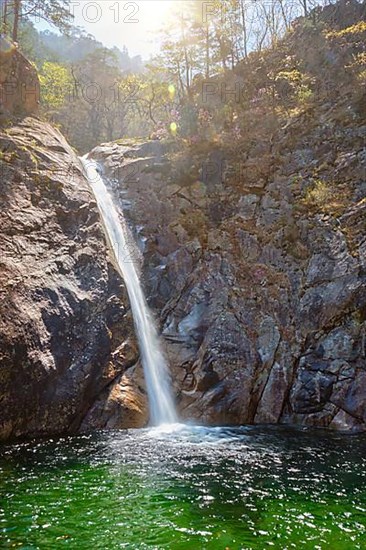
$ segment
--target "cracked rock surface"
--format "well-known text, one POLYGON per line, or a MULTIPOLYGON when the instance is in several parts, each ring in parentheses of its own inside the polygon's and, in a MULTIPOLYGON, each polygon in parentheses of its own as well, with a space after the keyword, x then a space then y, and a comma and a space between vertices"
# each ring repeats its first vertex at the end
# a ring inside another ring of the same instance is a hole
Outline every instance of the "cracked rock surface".
POLYGON ((77 432, 83 422, 83 429, 124 426, 127 416, 136 426, 146 423, 146 398, 143 391, 136 402, 137 389, 132 391, 135 378, 126 372, 139 360, 129 306, 124 284, 109 258, 102 226, 96 204, 82 171, 80 161, 60 133, 49 125, 28 117, 20 124, 0 133, 1 160, 0 203, 0 439, 77 432), (98 405, 101 412, 96 421, 91 419, 90 409, 98 405), (112 415, 115 407, 120 411, 121 403, 125 414, 112 415), (128 384, 120 385, 122 377, 130 379, 128 384), (106 420, 104 407, 111 413, 106 420))
MULTIPOLYGON (((282 152, 282 165, 274 160, 278 151, 272 149, 273 166, 268 165, 266 179, 258 188, 250 170, 246 171, 239 190, 226 180, 224 170, 221 178, 202 177, 202 166, 212 161, 212 152, 179 154, 174 147, 157 142, 137 143, 119 142, 99 146, 90 153, 103 164, 105 173, 134 233, 143 257, 143 280, 150 304, 158 315, 172 371, 180 412, 183 417, 213 424, 284 423, 357 431, 366 429, 365 288, 365 202, 356 194, 366 169, 362 156, 348 173, 348 184, 355 197, 337 217, 307 208, 302 199, 301 183, 295 177, 303 167, 302 149, 282 152)), ((351 137, 346 127, 332 145, 340 159, 354 146, 355 128, 351 137)), ((314 126, 312 155, 314 162, 322 164, 322 133, 314 126)), ((357 130, 360 140, 366 129, 361 125, 357 130)), ((276 149, 286 149, 286 136, 276 149)), ((219 150, 220 159, 226 153, 219 150)))

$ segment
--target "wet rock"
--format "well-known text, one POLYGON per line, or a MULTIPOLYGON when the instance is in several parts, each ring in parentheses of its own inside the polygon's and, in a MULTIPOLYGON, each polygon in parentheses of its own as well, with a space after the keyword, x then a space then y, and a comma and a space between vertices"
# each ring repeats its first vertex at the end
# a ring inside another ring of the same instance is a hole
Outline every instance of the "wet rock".
POLYGON ((366 420, 366 405, 364 397, 364 391, 366 380, 366 371, 362 370, 357 372, 353 381, 349 384, 345 393, 343 405, 343 409, 348 413, 360 421, 365 422, 366 420))
POLYGON ((137 366, 127 370, 125 373, 117 377, 98 397, 86 415, 80 427, 80 432, 88 432, 103 428, 104 429, 113 429, 140 428, 146 426, 149 419, 148 404, 141 366, 137 366))
POLYGON ((322 364, 313 364, 311 369, 307 369, 305 364, 299 372, 298 376, 290 396, 290 405, 295 413, 306 413, 308 414, 321 411, 329 400, 332 393, 333 384, 336 378, 332 375, 321 372, 322 368, 322 364))
MULTIPOLYGON (((365 430, 366 231, 365 176, 365 93, 353 77, 355 54, 361 51, 357 32, 332 38, 314 29, 304 29, 299 20, 281 46, 293 60, 301 58, 301 71, 315 77, 312 100, 301 105, 285 103, 278 111, 261 99, 254 109, 249 105, 253 74, 251 61, 239 64, 234 73, 247 83, 249 97, 241 105, 240 122, 246 125, 244 139, 226 144, 227 135, 191 148, 179 139, 170 142, 121 140, 96 147, 90 155, 99 161, 140 247, 136 259, 146 293, 162 333, 182 417, 209 423, 292 423, 346 430, 365 430)), ((80 165, 57 132, 35 121, 13 128, 2 138, 1 173, 0 343, 3 437, 66 431, 104 427, 141 426, 146 420, 146 397, 133 334, 133 325, 124 286, 107 255, 97 208, 80 171, 80 165)), ((275 72, 285 70, 275 48, 263 54, 254 76, 259 89, 273 84, 285 100, 291 88, 275 72)), ((319 10, 316 16, 328 26, 343 29, 363 19, 364 6, 357 2, 345 2, 319 10)))
POLYGON ((290 382, 288 370, 285 365, 282 365, 275 363, 272 368, 262 395, 258 405, 254 421, 259 424, 275 424, 279 422, 290 382))
POLYGON ((350 415, 344 410, 339 410, 330 423, 328 428, 334 429, 339 431, 350 432, 348 431, 354 432, 358 432, 364 430, 362 421, 361 421, 354 417, 350 415))

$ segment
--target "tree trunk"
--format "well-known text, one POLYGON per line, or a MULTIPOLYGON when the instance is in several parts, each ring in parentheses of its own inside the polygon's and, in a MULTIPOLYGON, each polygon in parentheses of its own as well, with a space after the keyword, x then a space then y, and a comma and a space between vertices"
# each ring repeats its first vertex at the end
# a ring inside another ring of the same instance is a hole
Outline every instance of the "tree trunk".
POLYGON ((303 7, 304 11, 304 16, 307 17, 308 13, 307 0, 302 0, 303 7))
MULTIPOLYGON (((286 30, 290 29, 289 28, 289 23, 287 19, 285 8, 283 1, 284 0, 280 0, 280 5, 281 11, 285 26, 286 30)), ((306 3, 306 0, 305 1, 306 3)))
POLYGON ((210 75, 210 47, 209 38, 210 40, 209 31, 209 24, 207 20, 206 25, 206 35, 205 39, 206 43, 206 79, 209 79, 210 75))
POLYGON ((14 42, 17 42, 18 37, 19 19, 20 21, 21 11, 21 0, 14 0, 14 18, 13 27, 12 38, 14 42))
POLYGON ((241 5, 240 3, 241 9, 242 22, 243 36, 244 55, 245 59, 248 55, 247 44, 247 33, 246 16, 244 4, 244 0, 241 0, 241 5))
POLYGON ((4 0, 3 5, 3 11, 1 15, 2 15, 1 32, 3 32, 5 34, 7 34, 7 0, 4 0))

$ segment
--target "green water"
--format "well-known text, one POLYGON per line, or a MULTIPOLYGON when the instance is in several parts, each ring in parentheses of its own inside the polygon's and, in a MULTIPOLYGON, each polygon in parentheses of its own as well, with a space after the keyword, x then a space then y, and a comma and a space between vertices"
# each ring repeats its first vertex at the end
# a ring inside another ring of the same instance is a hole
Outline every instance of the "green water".
POLYGON ((190 428, 168 433, 147 430, 106 433, 0 447, 0 548, 41 549, 65 548, 82 550, 105 549, 244 549, 311 549, 348 550, 366 548, 366 436, 345 436, 296 430, 253 428, 219 429, 190 428))

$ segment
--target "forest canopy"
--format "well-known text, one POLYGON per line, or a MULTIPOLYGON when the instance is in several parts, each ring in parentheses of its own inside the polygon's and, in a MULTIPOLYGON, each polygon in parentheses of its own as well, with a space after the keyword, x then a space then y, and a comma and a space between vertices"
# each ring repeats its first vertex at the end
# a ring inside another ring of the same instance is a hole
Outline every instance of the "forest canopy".
POLYGON ((73 19, 66 0, 40 2, 36 0, 25 1, 9 0, 3 3, 1 31, 17 41, 22 51, 37 67, 42 88, 42 113, 49 120, 60 127, 74 146, 84 152, 98 143, 132 136, 165 139, 176 136, 193 141, 200 139, 212 139, 217 131, 229 131, 232 140, 240 137, 244 128, 239 124, 240 112, 250 104, 258 107, 266 102, 286 110, 303 105, 311 101, 314 91, 314 78, 305 71, 289 56, 285 56, 280 70, 275 74, 268 73, 259 86, 255 85, 256 74, 261 68, 261 53, 278 47, 284 36, 290 36, 301 17, 309 27, 320 28, 325 24, 317 17, 324 3, 311 0, 272 0, 238 0, 188 1, 175 3, 170 17, 159 30, 160 52, 144 62, 140 56, 130 57, 127 48, 107 48, 84 30, 73 25, 73 19), (253 64, 253 55, 257 56, 250 82, 245 82, 245 91, 239 78, 232 79, 233 74, 242 75, 246 66, 253 64), (39 31, 34 24, 36 16, 46 21, 56 29, 39 31), (215 102, 214 96, 233 96, 227 101, 215 102), (280 97, 286 89, 286 104, 280 97))

